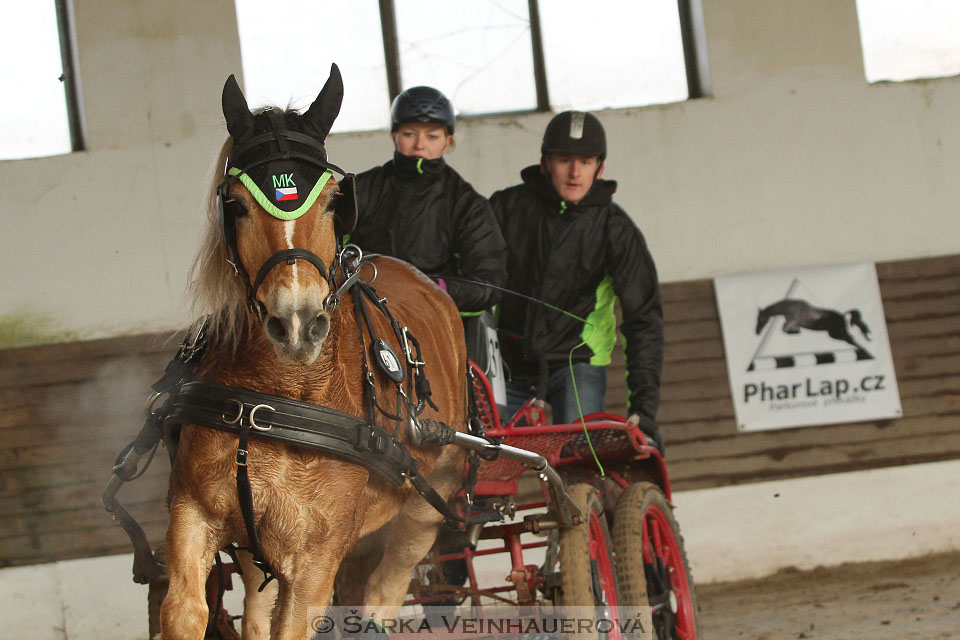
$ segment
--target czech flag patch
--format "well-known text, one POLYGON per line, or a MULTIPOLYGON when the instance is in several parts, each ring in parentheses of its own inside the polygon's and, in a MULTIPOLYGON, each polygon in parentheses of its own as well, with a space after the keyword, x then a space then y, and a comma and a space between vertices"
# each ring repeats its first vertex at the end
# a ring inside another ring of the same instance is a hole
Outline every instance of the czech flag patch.
POLYGON ((296 187, 275 188, 275 200, 278 202, 283 201, 298 200, 298 192, 296 187))

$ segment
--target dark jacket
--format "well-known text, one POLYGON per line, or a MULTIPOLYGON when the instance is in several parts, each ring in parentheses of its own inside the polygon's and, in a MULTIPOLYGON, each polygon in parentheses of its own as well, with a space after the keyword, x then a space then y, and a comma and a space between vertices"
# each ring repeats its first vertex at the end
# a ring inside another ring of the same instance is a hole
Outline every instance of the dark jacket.
POLYGON ((627 214, 611 200, 617 183, 600 179, 577 206, 564 203, 538 165, 522 170, 523 183, 495 193, 490 200, 508 245, 507 289, 538 298, 589 321, 583 323, 560 312, 511 295, 504 295, 500 307, 501 349, 514 377, 523 384, 538 378, 537 357, 523 354, 523 345, 546 359, 551 373, 567 364, 570 351, 585 341, 586 345, 573 350, 573 361, 608 366, 616 339, 614 297, 619 298, 623 320, 620 329, 626 340, 628 404, 629 411, 652 423, 656 418, 663 350, 662 308, 655 265, 641 232, 627 214), (521 337, 520 344, 509 339, 510 332, 521 337))
MULTIPOLYGON (((506 280, 506 246, 488 202, 442 159, 422 160, 395 153, 393 160, 357 175, 358 223, 348 239, 366 252, 390 255, 411 263, 428 275, 457 276, 502 287, 506 280)), ((462 312, 481 311, 497 303, 501 294, 493 289, 445 279, 448 292, 462 312)))

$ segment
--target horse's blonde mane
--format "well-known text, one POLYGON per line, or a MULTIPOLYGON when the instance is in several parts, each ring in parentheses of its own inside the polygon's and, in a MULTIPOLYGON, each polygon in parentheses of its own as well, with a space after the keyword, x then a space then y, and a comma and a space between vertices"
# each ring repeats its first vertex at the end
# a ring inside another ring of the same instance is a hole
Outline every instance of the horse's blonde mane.
POLYGON ((211 182, 207 192, 206 205, 206 222, 200 247, 189 272, 189 292, 192 310, 196 315, 212 317, 211 327, 215 341, 231 349, 235 348, 247 327, 248 317, 245 306, 245 292, 241 282, 228 260, 226 247, 219 224, 216 202, 217 188, 223 179, 228 156, 233 147, 232 138, 228 138, 221 150, 212 171, 211 182))

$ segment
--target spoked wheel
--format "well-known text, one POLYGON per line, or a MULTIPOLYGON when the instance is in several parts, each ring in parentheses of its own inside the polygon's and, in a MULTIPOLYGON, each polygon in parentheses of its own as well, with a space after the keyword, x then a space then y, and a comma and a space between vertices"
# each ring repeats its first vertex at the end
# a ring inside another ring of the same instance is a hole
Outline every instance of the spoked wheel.
POLYGON ((640 606, 649 605, 652 609, 652 621, 659 640, 694 640, 700 637, 697 616, 697 606, 692 576, 689 569, 678 524, 673 515, 672 509, 661 489, 652 483, 639 482, 628 487, 622 494, 615 509, 613 539, 617 562, 617 572, 620 588, 620 605, 625 606, 640 606))
MULTIPOLYGON (((569 488, 568 493, 578 506, 583 516, 583 521, 579 526, 559 530, 558 557, 561 574, 559 603, 565 607, 615 608, 618 604, 617 576, 610 543, 611 539, 603 512, 603 504, 594 488, 588 484, 579 484, 569 488)), ((601 635, 612 640, 620 640, 619 628, 612 628, 609 633, 601 635)))

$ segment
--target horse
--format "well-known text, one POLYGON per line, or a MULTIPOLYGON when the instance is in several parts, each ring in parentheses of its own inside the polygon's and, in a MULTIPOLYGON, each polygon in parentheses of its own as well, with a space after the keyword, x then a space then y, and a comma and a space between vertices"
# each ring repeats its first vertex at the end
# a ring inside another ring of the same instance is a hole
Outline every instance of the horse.
POLYGON ((788 334, 798 334, 801 328, 818 331, 826 331, 831 338, 847 342, 859 350, 864 350, 850 335, 845 318, 849 316, 851 325, 857 327, 866 339, 870 340, 870 331, 857 309, 852 309, 842 314, 833 310, 814 307, 804 300, 794 299, 784 299, 759 310, 756 328, 756 335, 760 333, 773 316, 782 315, 785 321, 782 331, 788 334))
MULTIPOLYGON (((361 304, 356 290, 340 292, 332 272, 343 249, 340 239, 355 221, 356 207, 347 178, 338 184, 329 171, 324 141, 340 109, 344 84, 335 64, 323 88, 307 111, 264 109, 252 113, 233 75, 223 88, 222 105, 229 135, 217 160, 203 239, 191 273, 195 305, 210 312, 210 334, 195 379, 362 416, 372 407, 363 387, 372 385, 381 400, 398 396, 398 387, 374 367, 364 376, 368 356, 356 307, 361 304)), ((283 640, 310 636, 308 616, 322 615, 331 601, 336 570, 359 538, 390 524, 381 560, 367 579, 363 595, 364 614, 371 619, 392 619, 405 597, 410 573, 431 548, 444 518, 404 479, 399 487, 376 476, 362 465, 330 453, 267 439, 265 432, 251 431, 242 467, 236 434, 184 422, 171 472, 168 501, 170 518, 164 545, 170 584, 161 608, 161 634, 164 639, 202 638, 209 614, 203 587, 217 551, 234 542, 258 551, 277 579, 265 586, 250 554, 240 553, 246 594, 242 633, 245 639, 273 638, 283 640), (245 522, 236 481, 242 468, 248 474, 252 503, 253 534, 245 522)), ((430 375, 434 407, 422 406, 422 418, 441 422, 460 432, 467 429, 467 364, 462 326, 455 304, 437 284, 405 262, 382 256, 360 263, 362 273, 375 277, 377 295, 389 300, 390 314, 420 341, 423 372, 430 375)), ((414 444, 412 429, 378 414, 375 424, 394 436, 416 461, 420 473, 444 500, 460 488, 466 456, 461 448, 414 444)), ((386 338, 369 347, 410 355, 387 316, 370 312, 367 328, 386 338)), ((262 409, 257 418, 263 430, 270 411, 262 409)))

